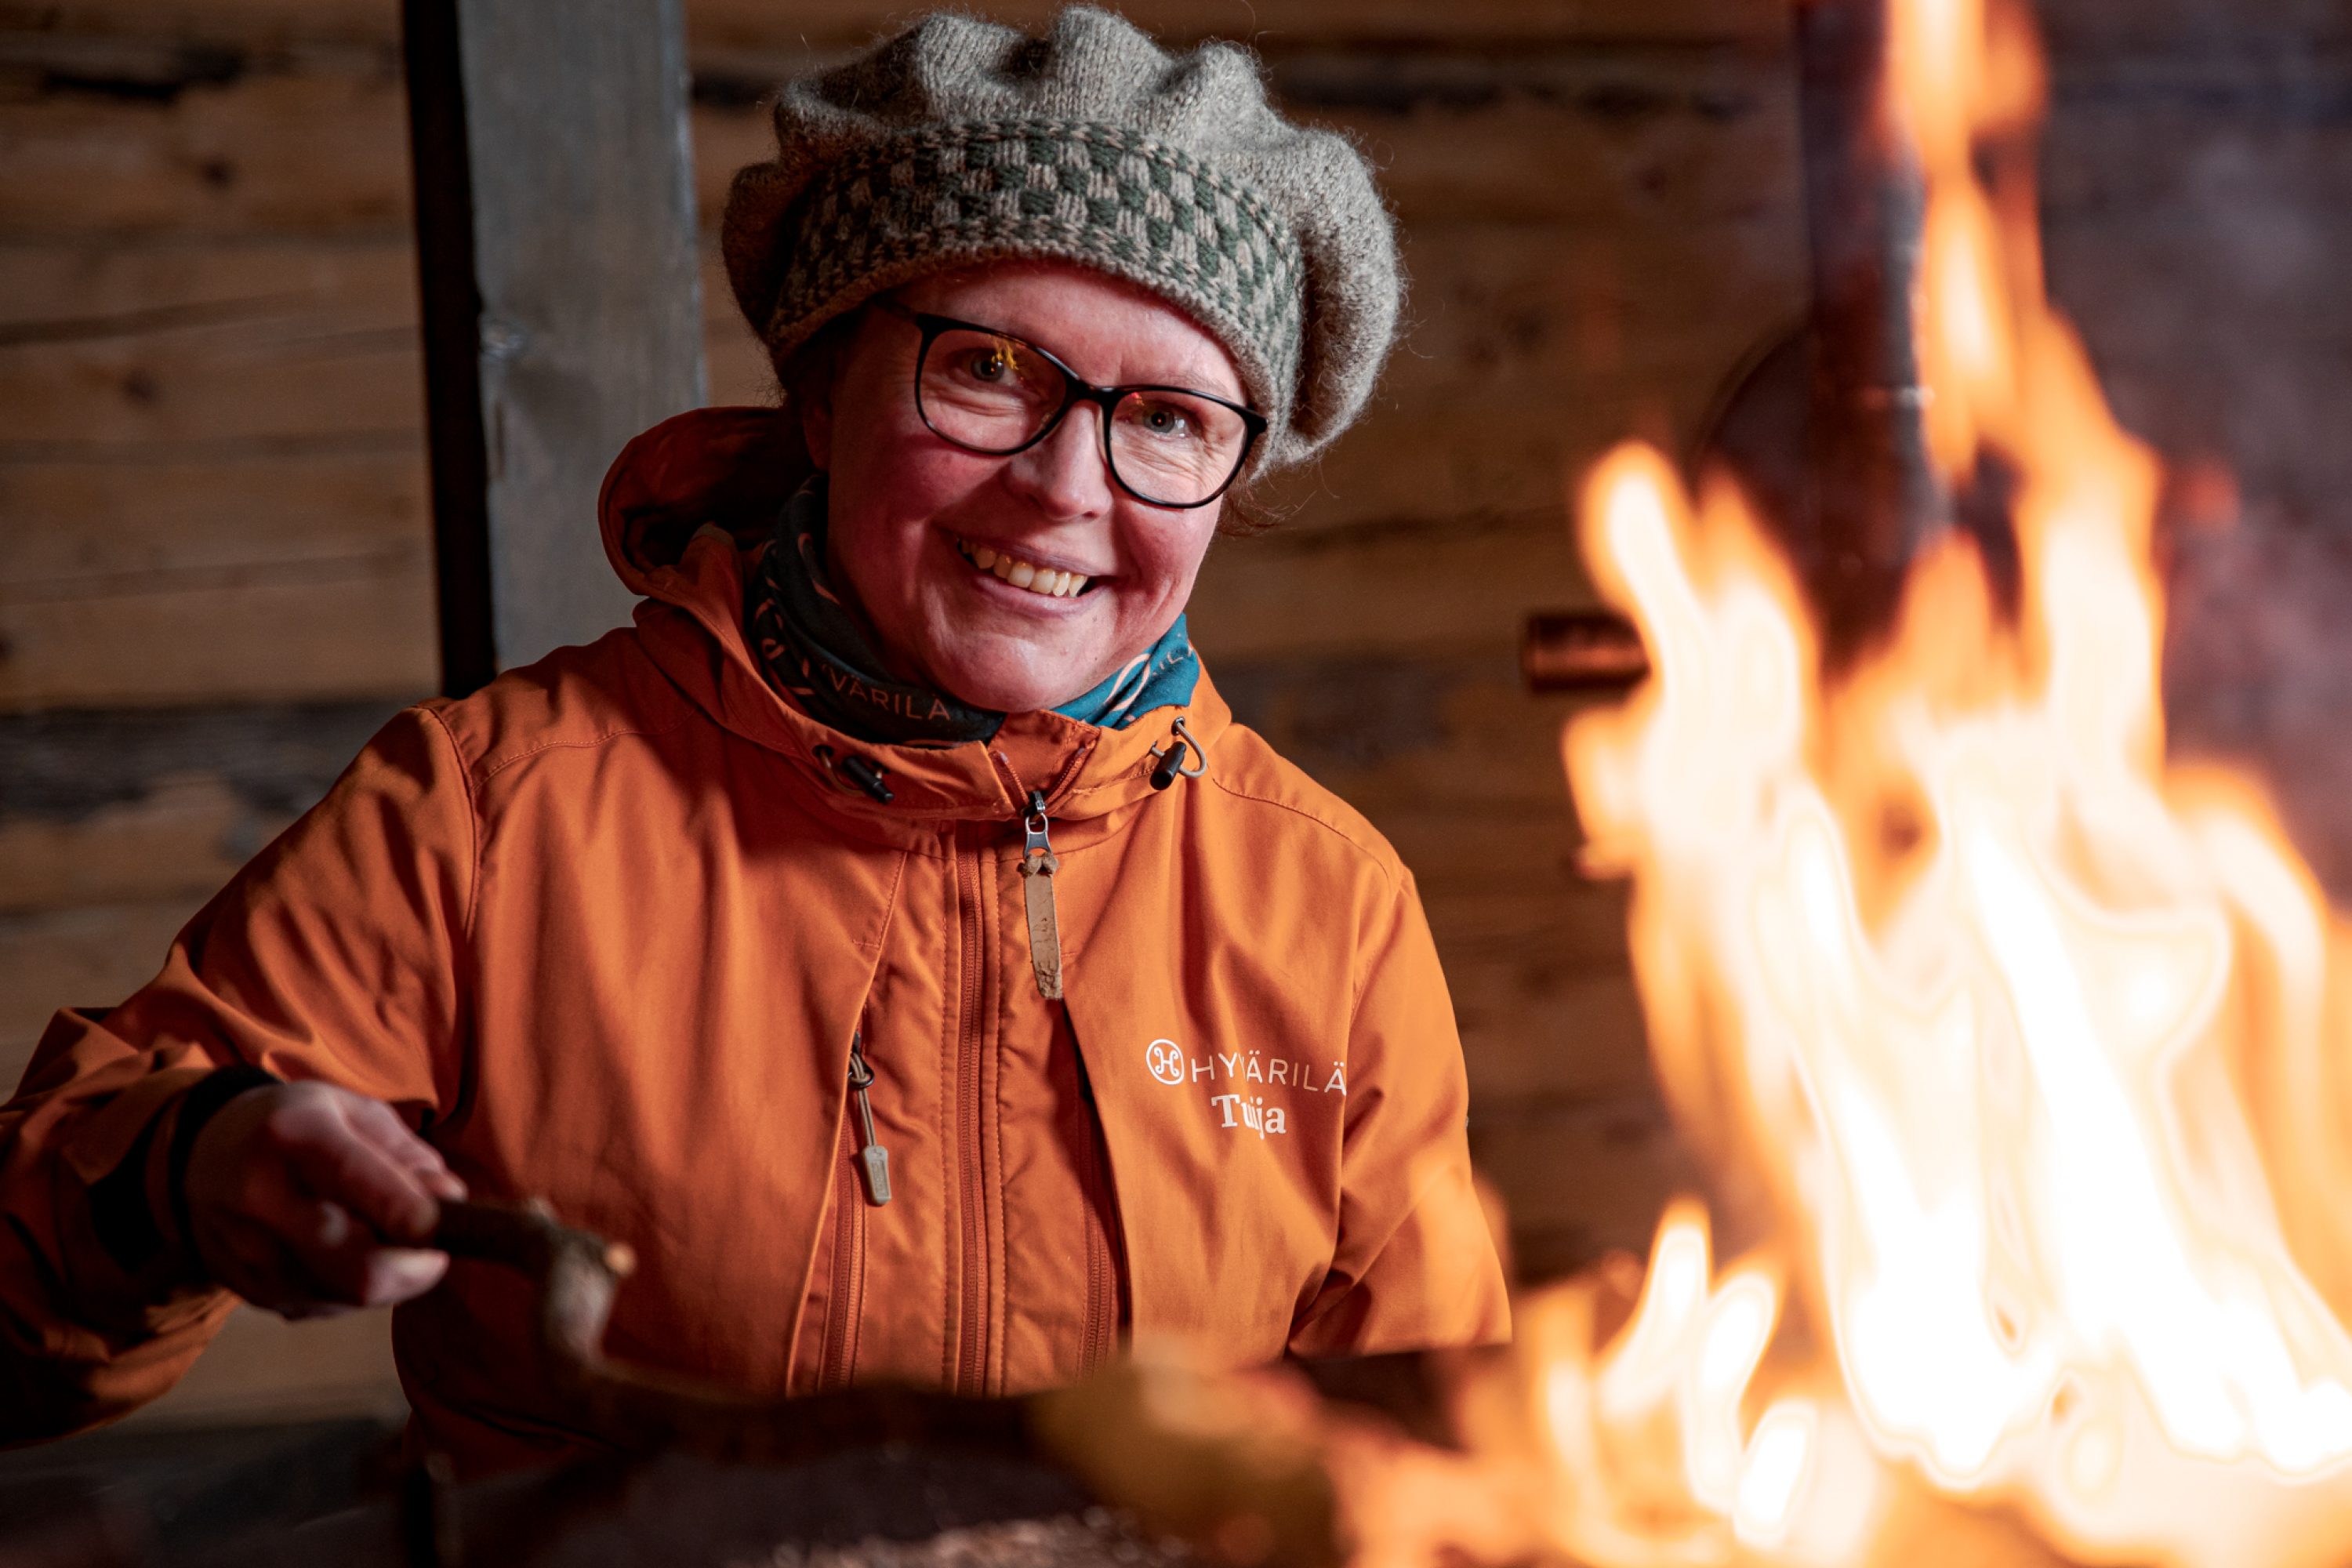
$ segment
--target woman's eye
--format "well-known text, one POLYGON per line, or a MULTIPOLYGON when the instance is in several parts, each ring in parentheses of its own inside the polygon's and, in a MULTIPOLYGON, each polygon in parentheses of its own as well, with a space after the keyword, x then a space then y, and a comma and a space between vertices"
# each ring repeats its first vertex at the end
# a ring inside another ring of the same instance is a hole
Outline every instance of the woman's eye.
POLYGON ((1167 405, 1146 405, 1140 412, 1139 422, 1147 431, 1154 435, 1171 437, 1181 437, 1191 433, 1191 424, 1181 410, 1167 405))
POLYGON ((993 350, 976 351, 968 357, 967 371, 976 379, 983 382, 993 383, 1003 380, 1010 374, 1011 367, 1003 353, 993 350))

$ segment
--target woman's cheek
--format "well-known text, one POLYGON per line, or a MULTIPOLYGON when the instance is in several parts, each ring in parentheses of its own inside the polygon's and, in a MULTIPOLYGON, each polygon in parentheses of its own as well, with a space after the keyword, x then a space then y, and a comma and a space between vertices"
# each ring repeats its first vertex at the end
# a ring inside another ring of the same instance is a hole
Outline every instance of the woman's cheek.
POLYGON ((909 593, 930 561, 934 520, 950 508, 970 487, 952 462, 941 463, 927 454, 902 454, 899 461, 866 465, 845 485, 836 473, 833 500, 837 552, 862 594, 880 590, 885 595, 909 593))
POLYGON ((1147 589, 1146 597, 1155 605, 1172 601, 1180 605, 1188 596, 1213 533, 1217 508, 1201 509, 1208 514, 1155 512, 1151 516, 1131 519, 1124 531, 1127 547, 1122 554, 1135 564, 1135 579, 1147 589))

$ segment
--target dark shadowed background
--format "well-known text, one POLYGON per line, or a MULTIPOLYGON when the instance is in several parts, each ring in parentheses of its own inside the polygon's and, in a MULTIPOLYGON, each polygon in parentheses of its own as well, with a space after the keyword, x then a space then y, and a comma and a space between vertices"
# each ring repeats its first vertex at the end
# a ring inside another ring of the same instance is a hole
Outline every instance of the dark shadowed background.
MULTIPOLYGON (((1377 161, 1405 231, 1411 331, 1367 423, 1284 494, 1281 528, 1213 551, 1194 606, 1197 641, 1240 712, 1388 832, 1420 879, 1453 986, 1474 1079, 1473 1147, 1510 1206, 1522 1270, 1547 1275, 1646 1238, 1663 1198, 1691 1179, 1651 1089, 1614 890, 1580 880, 1556 742, 1570 703, 1521 691, 1514 649, 1526 614, 1590 601, 1564 525, 1563 484, 1619 437, 1690 443, 1727 373, 1803 310, 1804 269, 1785 0, 1149 0, 1121 7, 1172 41, 1214 35, 1254 41, 1293 111, 1354 132, 1377 161)), ((0 5, 0 1066, 9 1083, 55 1006, 112 1002, 147 978, 186 915, 326 785, 381 719, 437 681, 405 125, 395 0, 66 0, 0 5)), ((2352 889, 2347 589, 2352 589, 2352 11, 2336 0, 2051 0, 2043 15, 2056 59, 2044 193, 2054 294, 2083 323, 2124 420, 2184 465, 2182 527, 2172 538, 2175 742, 2265 758, 2307 850, 2338 889, 2352 889)), ((710 230, 729 175, 764 146, 761 96, 780 76, 845 52, 915 8, 877 0, 688 0, 712 401, 766 401, 764 363, 729 305, 710 230)), ((211 1420, 396 1407, 379 1316, 292 1330, 247 1313, 152 1419, 211 1420)), ((1004 0, 977 9, 1034 23, 1053 6, 1004 0)))

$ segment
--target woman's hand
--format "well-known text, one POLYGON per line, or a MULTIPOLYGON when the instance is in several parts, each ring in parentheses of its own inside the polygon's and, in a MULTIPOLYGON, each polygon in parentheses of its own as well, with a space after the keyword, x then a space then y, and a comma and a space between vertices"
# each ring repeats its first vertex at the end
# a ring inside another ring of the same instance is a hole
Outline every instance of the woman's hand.
POLYGON ((467 1189, 433 1150, 383 1102, 323 1083, 301 1082, 257 1088, 232 1099, 205 1123, 189 1152, 184 1181, 192 1244, 211 1279, 251 1302, 295 1319, 398 1302, 421 1295, 438 1282, 449 1264, 446 1254, 424 1248, 437 1221, 440 1199, 463 1199, 467 1189))

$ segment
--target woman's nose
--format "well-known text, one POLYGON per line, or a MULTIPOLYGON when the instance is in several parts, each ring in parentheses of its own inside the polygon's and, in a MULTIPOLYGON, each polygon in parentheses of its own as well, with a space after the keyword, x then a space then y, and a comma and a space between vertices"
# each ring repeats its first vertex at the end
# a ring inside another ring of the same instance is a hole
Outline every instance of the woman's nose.
POLYGON ((1066 520, 1095 517, 1108 511, 1113 501, 1112 482, 1106 465, 1100 432, 1101 410, 1088 403, 1078 403, 1043 441, 1009 459, 1006 479, 1015 490, 1050 517, 1066 520))

